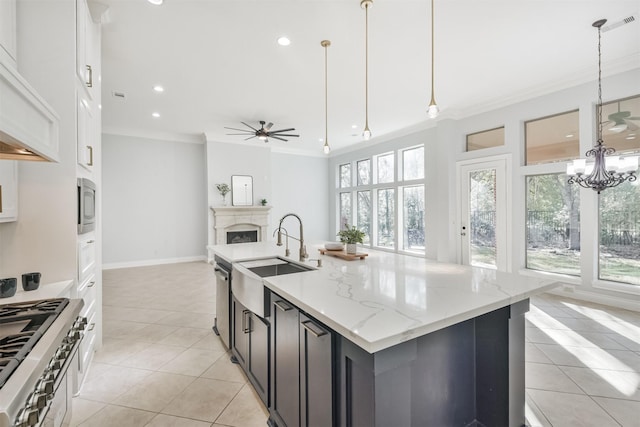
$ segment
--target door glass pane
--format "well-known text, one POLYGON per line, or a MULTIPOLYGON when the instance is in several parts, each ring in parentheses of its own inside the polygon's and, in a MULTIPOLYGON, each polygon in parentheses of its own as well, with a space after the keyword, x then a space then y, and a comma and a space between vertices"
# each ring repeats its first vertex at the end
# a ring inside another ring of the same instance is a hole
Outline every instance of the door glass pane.
POLYGON ((640 285, 640 184, 640 180, 633 183, 626 182, 617 187, 604 190, 600 195, 600 249, 599 253, 600 267, 599 279, 628 283, 635 285, 640 285))
POLYGON ((344 165, 340 165, 339 170, 340 178, 339 182, 339 186, 340 188, 344 188, 351 187, 351 164, 342 164, 344 165))
POLYGON ((527 237, 526 267, 530 269, 580 276, 580 244, 579 187, 567 183, 567 176, 563 174, 550 174, 527 177, 527 198, 526 205, 527 209, 526 228, 527 237))
POLYGON ((377 158, 377 183, 388 183, 394 181, 394 153, 390 153, 385 155, 379 156, 377 158))
POLYGON ((485 169, 470 172, 469 177, 469 187, 470 191, 469 202, 470 264, 475 266, 490 267, 496 268, 496 169, 485 169))
POLYGON ((403 245, 403 249, 411 251, 425 252, 424 208, 424 185, 417 186, 407 187, 403 188, 404 215, 403 234, 404 240, 403 245))
POLYGON ((420 147, 416 148, 403 151, 403 179, 406 180, 420 179, 424 178, 424 147, 420 147))
POLYGON ((351 225, 351 193, 340 193, 340 225, 339 223, 340 229, 346 228, 344 224, 351 225))
POLYGON ((371 162, 368 158, 367 160, 362 160, 357 162, 357 173, 358 171, 357 180, 357 186, 365 185, 369 185, 371 182, 371 162))
POLYGON ((378 190, 377 215, 377 246, 392 248, 394 247, 395 237, 394 233, 395 225, 394 219, 395 217, 395 189, 383 189, 378 190))
POLYGON ((357 227, 366 234, 363 240, 363 244, 369 244, 371 240, 371 193, 370 191, 359 191, 357 194, 357 227))

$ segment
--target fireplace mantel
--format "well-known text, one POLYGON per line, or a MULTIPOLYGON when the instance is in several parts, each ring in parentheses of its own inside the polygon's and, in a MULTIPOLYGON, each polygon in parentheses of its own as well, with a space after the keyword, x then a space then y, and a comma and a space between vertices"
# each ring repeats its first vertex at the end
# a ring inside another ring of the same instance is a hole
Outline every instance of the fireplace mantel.
POLYGON ((258 230, 258 241, 266 240, 268 234, 270 206, 211 206, 214 217, 214 244, 227 244, 226 235, 228 231, 247 230, 258 230))

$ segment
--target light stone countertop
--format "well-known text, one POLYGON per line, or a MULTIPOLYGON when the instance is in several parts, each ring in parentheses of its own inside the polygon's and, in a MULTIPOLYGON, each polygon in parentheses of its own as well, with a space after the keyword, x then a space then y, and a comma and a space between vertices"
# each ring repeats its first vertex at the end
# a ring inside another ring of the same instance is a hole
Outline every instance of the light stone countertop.
POLYGON ((25 291, 22 287, 21 277, 18 277, 17 290, 14 296, 6 298, 0 298, 0 305, 21 302, 65 297, 70 298, 71 289, 74 282, 73 280, 69 280, 45 284, 41 283, 37 290, 25 291))
MULTIPOLYGON (((265 286, 370 353, 374 353, 397 344, 504 307, 555 287, 556 282, 483 268, 436 262, 419 257, 359 248, 369 254, 364 260, 347 261, 318 253, 323 244, 306 245, 311 259, 321 258, 324 266, 314 271, 263 278, 265 286)), ((277 247, 273 241, 227 245, 216 245, 211 248, 214 253, 230 262, 235 262, 284 255, 284 247, 277 247)), ((290 259, 297 262, 297 246, 293 245, 290 259)), ((306 261, 309 266, 316 266, 316 261, 306 261)))

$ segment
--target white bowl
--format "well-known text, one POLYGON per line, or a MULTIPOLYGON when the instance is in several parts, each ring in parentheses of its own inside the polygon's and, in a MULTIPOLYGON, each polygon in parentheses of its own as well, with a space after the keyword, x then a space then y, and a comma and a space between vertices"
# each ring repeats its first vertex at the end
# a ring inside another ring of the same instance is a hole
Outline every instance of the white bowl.
POLYGON ((343 250, 344 246, 344 244, 340 242, 332 242, 328 243, 325 243, 325 249, 328 250, 343 250))

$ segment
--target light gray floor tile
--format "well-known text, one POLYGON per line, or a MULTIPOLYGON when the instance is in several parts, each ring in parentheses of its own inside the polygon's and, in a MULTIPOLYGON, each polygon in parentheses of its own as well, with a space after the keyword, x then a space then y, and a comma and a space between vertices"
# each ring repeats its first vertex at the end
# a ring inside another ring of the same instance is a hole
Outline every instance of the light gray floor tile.
POLYGON ((80 425, 82 427, 138 427, 143 426, 152 419, 155 415, 154 413, 135 409, 112 405, 106 405, 106 406, 80 425))
POLYGON ((238 393, 242 387, 242 384, 202 378, 198 378, 186 388, 186 389, 163 409, 162 413, 172 415, 191 418, 203 421, 214 422, 225 408, 238 393))
POLYGON ((204 422, 187 418, 178 417, 162 414, 157 414, 145 427, 209 427, 212 425, 208 422, 204 422))
POLYGON ((184 347, 172 346, 157 344, 150 344, 149 346, 127 358, 120 363, 120 365, 129 367, 156 370, 186 350, 184 347))
POLYGON ((538 345, 531 343, 525 343, 525 359, 527 362, 552 364, 553 363, 538 347, 538 345))
POLYGON ((258 397, 250 384, 245 384, 242 389, 233 399, 216 420, 217 423, 237 427, 263 427, 266 419, 269 414, 262 404, 257 401, 258 397))
POLYGON ((190 384, 194 381, 194 377, 158 372, 154 372, 134 386, 128 389, 116 399, 112 402, 118 405, 155 412, 159 412, 186 388, 190 384))
POLYGON ((582 390, 566 375, 555 365, 535 363, 526 362, 525 367, 525 379, 526 387, 532 389, 540 389, 558 391, 572 393, 581 394, 582 390))
POLYGON ((618 422, 623 426, 628 427, 640 427, 640 402, 606 398, 600 397, 594 397, 594 400, 618 422))
POLYGON ((533 400, 553 426, 564 427, 619 427, 619 424, 610 416, 588 396, 565 393, 543 390, 535 390, 529 389, 528 392, 533 400))
POLYGON ((162 366, 158 370, 162 372, 167 372, 184 375, 195 376, 195 377, 199 376, 212 366, 217 359, 226 354, 225 352, 192 348, 188 348, 182 353, 162 366))
POLYGON ((162 339, 157 343, 163 344, 190 347, 192 346, 207 336, 211 335, 212 337, 216 336, 212 330, 196 328, 188 328, 180 327, 162 339))
POLYGON ((640 401, 640 374, 633 372, 571 367, 559 367, 565 373, 588 394, 592 396, 608 397, 613 398, 640 401))
POLYGON ((106 406, 106 404, 101 402, 97 402, 80 398, 73 398, 72 403, 72 417, 70 421, 70 426, 74 427, 85 421, 106 406))

